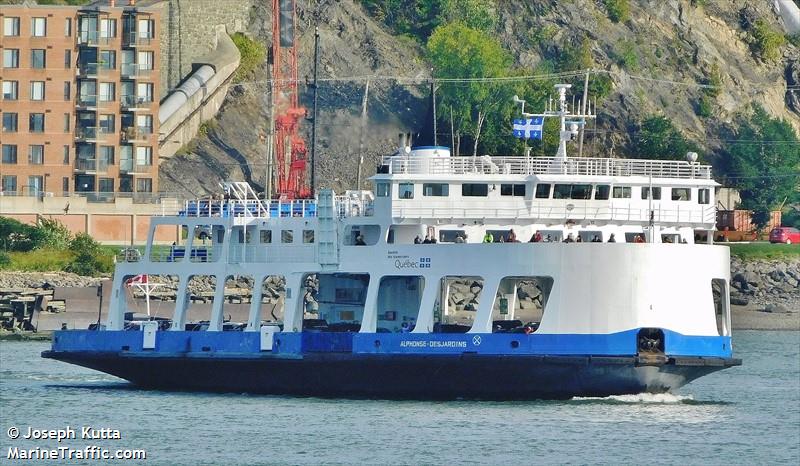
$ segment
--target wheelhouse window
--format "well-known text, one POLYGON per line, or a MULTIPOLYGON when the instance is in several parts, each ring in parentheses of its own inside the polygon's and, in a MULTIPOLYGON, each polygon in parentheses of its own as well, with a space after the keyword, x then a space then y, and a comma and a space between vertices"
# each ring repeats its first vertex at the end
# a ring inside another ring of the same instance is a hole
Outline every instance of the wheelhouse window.
POLYGON ((591 198, 592 189, 592 185, 582 184, 556 184, 553 197, 555 199, 570 199, 585 200, 591 198))
POLYGON ((444 197, 449 196, 449 185, 445 183, 423 183, 423 196, 444 197))
POLYGON ((596 200, 608 200, 610 197, 610 185, 598 185, 595 187, 594 198, 596 200))
POLYGON ((315 231, 313 230, 303 230, 303 243, 308 244, 314 243, 315 241, 315 231))
POLYGON ((632 188, 628 186, 613 186, 613 198, 618 199, 630 199, 632 194, 632 188))
POLYGON ((272 231, 270 230, 261 230, 259 236, 260 234, 260 243, 265 244, 273 243, 272 242, 272 231))
POLYGON ((465 230, 439 230, 439 243, 454 243, 458 237, 461 237, 464 241, 467 236, 465 230))
POLYGON ((674 201, 691 201, 691 188, 672 188, 672 192, 671 199, 674 201))
POLYGON ((701 204, 709 204, 710 202, 710 190, 706 188, 703 188, 698 190, 698 203, 701 204))
POLYGON ((293 230, 282 230, 281 233, 281 243, 287 244, 293 242, 293 230))
POLYGON ((466 183, 462 185, 462 196, 469 197, 484 197, 488 196, 488 184, 482 184, 466 183))
POLYGON ((399 189, 398 193, 400 199, 413 199, 414 195, 414 183, 399 183, 399 189))
POLYGON ((501 184, 501 196, 507 196, 524 197, 526 193, 526 188, 525 184, 501 184))
POLYGON ((385 182, 380 182, 376 184, 376 196, 379 197, 388 197, 390 193, 390 184, 385 182))
MULTIPOLYGON (((652 200, 661 200, 661 187, 652 187, 652 200)), ((650 187, 642 187, 641 192, 641 198, 644 200, 648 200, 650 195, 651 189, 650 187)))
POLYGON ((551 190, 551 184, 537 184, 535 190, 535 198, 540 199, 549 199, 551 190))

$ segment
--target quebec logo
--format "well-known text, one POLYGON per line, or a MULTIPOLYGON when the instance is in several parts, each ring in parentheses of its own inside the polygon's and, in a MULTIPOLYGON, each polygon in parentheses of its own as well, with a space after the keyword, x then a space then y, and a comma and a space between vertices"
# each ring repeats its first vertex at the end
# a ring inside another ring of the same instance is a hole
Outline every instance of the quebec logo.
POLYGON ((421 257, 419 261, 420 268, 431 268, 431 258, 429 257, 421 257))

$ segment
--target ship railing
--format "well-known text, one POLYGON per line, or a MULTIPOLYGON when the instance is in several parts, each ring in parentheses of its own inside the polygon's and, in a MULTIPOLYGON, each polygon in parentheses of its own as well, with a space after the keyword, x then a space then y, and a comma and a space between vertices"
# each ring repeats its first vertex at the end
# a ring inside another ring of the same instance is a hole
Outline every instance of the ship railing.
POLYGON ((160 245, 152 244, 149 259, 152 262, 186 262, 188 257, 188 261, 194 263, 203 263, 216 262, 220 256, 221 250, 221 245, 212 245, 208 246, 194 245, 189 252, 185 245, 160 245))
MULTIPOLYGON (((466 219, 526 219, 535 220, 539 219, 554 220, 591 220, 645 223, 650 221, 651 210, 647 208, 615 206, 585 206, 568 204, 559 206, 545 205, 535 205, 523 208, 483 207, 394 207, 391 214, 396 218, 413 218, 430 219, 443 218, 466 219)), ((713 206, 702 208, 652 208, 653 221, 657 223, 698 224, 714 224, 716 220, 716 210, 713 206)))
POLYGON ((183 208, 178 215, 184 217, 234 217, 257 218, 302 217, 317 217, 317 205, 315 200, 304 199, 300 200, 289 200, 285 201, 279 200, 266 201, 256 200, 221 199, 206 198, 185 201, 183 208))
POLYGON ((711 179, 711 166, 677 160, 612 159, 608 158, 572 158, 561 160, 553 157, 489 156, 473 157, 469 156, 432 158, 415 156, 389 156, 383 158, 382 165, 389 174, 467 175, 473 174, 486 175, 539 175, 550 174, 600 176, 638 176, 674 179, 711 179))
POLYGON ((231 249, 228 258, 231 263, 291 263, 314 262, 316 259, 316 244, 304 244, 302 245, 265 246, 257 245, 234 245, 231 249))

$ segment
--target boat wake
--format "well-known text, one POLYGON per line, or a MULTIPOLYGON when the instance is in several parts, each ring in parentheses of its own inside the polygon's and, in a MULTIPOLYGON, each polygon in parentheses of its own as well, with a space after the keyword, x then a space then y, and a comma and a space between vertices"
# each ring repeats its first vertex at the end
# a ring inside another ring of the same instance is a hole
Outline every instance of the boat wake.
POLYGON ((681 395, 669 393, 654 394, 650 393, 640 393, 642 394, 620 395, 613 395, 606 397, 575 397, 571 399, 573 401, 606 402, 621 403, 664 404, 670 404, 691 403, 695 401, 693 395, 681 395))

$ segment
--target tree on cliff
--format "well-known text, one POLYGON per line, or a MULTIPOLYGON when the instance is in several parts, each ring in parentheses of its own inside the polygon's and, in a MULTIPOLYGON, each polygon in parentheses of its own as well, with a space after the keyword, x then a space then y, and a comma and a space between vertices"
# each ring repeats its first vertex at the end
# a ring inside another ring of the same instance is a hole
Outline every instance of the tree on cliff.
POLYGON ((497 112, 502 107, 511 108, 511 97, 514 91, 513 87, 492 78, 501 78, 508 75, 511 62, 511 55, 500 45, 499 41, 485 32, 471 28, 459 21, 438 27, 431 36, 427 45, 430 60, 433 66, 435 78, 441 79, 438 106, 442 120, 452 120, 455 143, 454 151, 458 154, 462 136, 466 135, 471 136, 473 144, 473 155, 477 155, 482 130, 488 118, 501 118, 505 112, 497 112), (450 78, 467 79, 467 81, 447 82, 450 78))
POLYGON ((753 211, 753 223, 761 229, 768 224, 771 210, 779 207, 789 199, 797 195, 796 191, 800 180, 800 141, 791 125, 782 119, 771 118, 762 107, 757 106, 749 117, 744 116, 740 117, 734 140, 726 146, 725 154, 729 181, 739 189, 742 200, 741 207, 753 211))

